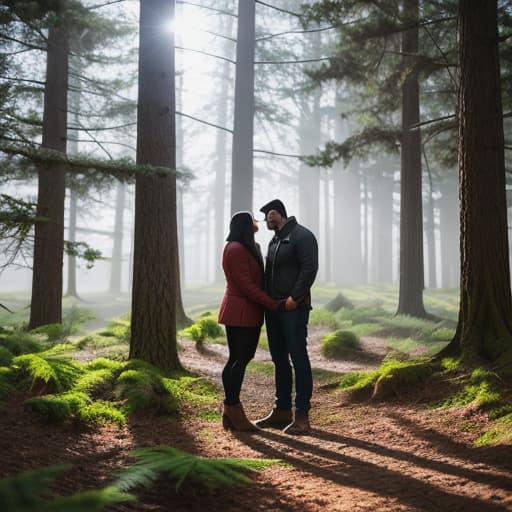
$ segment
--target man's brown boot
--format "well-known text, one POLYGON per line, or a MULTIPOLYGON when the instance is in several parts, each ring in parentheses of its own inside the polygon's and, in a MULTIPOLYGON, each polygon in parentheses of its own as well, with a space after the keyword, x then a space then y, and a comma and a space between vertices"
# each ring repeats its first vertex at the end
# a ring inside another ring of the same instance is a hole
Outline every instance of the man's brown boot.
POLYGON ((309 416, 308 411, 295 411, 295 416, 294 421, 284 428, 283 432, 288 434, 295 435, 307 434, 311 429, 309 420, 309 416))
POLYGON ((222 420, 223 427, 226 429, 231 429, 239 431, 256 431, 259 429, 251 422, 250 422, 246 416, 245 412, 241 403, 233 405, 224 405, 222 420))
POLYGON ((282 429, 292 421, 292 411, 282 409, 274 408, 269 415, 265 417, 255 421, 256 425, 261 428, 275 428, 282 429))

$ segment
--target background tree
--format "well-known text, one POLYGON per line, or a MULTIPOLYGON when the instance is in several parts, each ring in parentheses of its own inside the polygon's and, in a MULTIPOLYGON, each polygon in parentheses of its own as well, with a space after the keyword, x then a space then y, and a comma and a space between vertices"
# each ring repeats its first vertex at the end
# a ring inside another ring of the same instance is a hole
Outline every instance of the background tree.
MULTIPOLYGON (((177 260, 176 179, 172 175, 138 175, 136 181, 134 250, 130 358, 140 358, 166 370, 179 369, 180 365, 177 353, 176 332, 176 298, 177 260)), ((140 0, 139 82, 137 130, 137 163, 176 169, 174 36, 165 27, 174 20, 174 1, 162 0, 140 0)))

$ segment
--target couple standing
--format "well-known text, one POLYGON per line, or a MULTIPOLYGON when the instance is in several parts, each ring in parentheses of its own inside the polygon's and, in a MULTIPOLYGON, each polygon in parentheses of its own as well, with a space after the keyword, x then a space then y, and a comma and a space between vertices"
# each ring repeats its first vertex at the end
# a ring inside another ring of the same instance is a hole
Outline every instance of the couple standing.
POLYGON ((276 199, 261 207, 268 228, 276 233, 269 244, 265 267, 259 246, 255 243, 254 234, 259 228, 250 212, 239 212, 233 215, 222 262, 227 284, 219 314, 219 323, 225 324, 229 353, 229 358, 223 370, 222 377, 225 394, 223 417, 223 427, 246 431, 269 427, 279 428, 290 434, 302 434, 310 431, 309 412, 313 386, 311 367, 307 351, 307 326, 311 304, 310 289, 315 279, 318 267, 318 253, 317 242, 312 232, 297 223, 295 217, 288 217, 284 203, 276 199), (264 317, 266 325, 269 348, 275 368, 276 401, 269 415, 252 423, 247 419, 239 397, 246 367, 255 354, 264 317), (292 393, 293 373, 295 377, 295 414, 292 413, 292 393))

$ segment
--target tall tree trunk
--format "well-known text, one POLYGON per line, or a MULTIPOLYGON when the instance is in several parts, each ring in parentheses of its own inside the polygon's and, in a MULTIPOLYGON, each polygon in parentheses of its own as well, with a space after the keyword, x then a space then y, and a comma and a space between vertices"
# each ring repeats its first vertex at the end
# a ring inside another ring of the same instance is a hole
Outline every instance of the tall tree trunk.
MULTIPOLYGON (((38 198, 37 215, 46 219, 36 223, 35 232, 31 305, 29 327, 33 328, 50 323, 61 323, 62 317, 63 270, 65 180, 65 168, 61 165, 39 164, 38 169, 38 198)), ((44 98, 42 147, 66 153, 66 145, 68 70, 68 34, 66 28, 61 24, 50 27, 48 36, 46 80, 44 98)))
POLYGON ((392 242, 393 238, 393 193, 394 185, 391 165, 392 161, 384 160, 386 167, 381 174, 376 177, 373 183, 372 192, 372 281, 387 283, 391 283, 393 274, 392 250, 393 246, 392 242), (386 168, 388 163, 390 168, 386 168))
MULTIPOLYGON (((221 129, 217 130, 215 152, 216 157, 215 166, 215 237, 214 260, 215 269, 214 278, 216 282, 224 282, 224 275, 221 260, 226 236, 225 225, 226 183, 226 171, 228 163, 228 141, 227 132, 221 129)), ((225 61, 222 65, 222 73, 221 80, 222 84, 218 104, 218 125, 224 127, 228 126, 228 114, 231 109, 228 94, 228 87, 225 85, 231 82, 231 63, 225 61)), ((233 16, 227 16, 226 24, 223 27, 223 32, 227 34, 231 33, 233 21, 233 16)), ((229 51, 231 42, 227 39, 224 46, 225 53, 229 51)))
POLYGON ((231 213, 243 210, 252 210, 253 204, 253 143, 254 121, 254 65, 255 43, 255 1, 239 0, 238 7, 237 48, 235 86, 234 126, 232 154, 231 201, 231 213))
POLYGON ((325 270, 324 279, 327 283, 332 281, 331 251, 332 239, 332 225, 330 211, 330 188, 331 174, 327 168, 324 171, 324 224, 325 228, 324 233, 324 242, 323 246, 324 250, 324 268, 325 270))
POLYGON ((113 294, 120 294, 121 290, 121 284, 123 260, 123 241, 124 219, 125 197, 125 184, 119 181, 116 188, 116 199, 112 255, 111 260, 111 267, 109 292, 113 294))
MULTIPOLYGON (((133 277, 130 358, 143 359, 165 370, 172 370, 181 368, 177 353, 176 326, 177 257, 176 180, 174 176, 150 175, 137 174, 136 180, 134 247, 134 272, 133 277)), ((175 5, 173 0, 140 0, 139 85, 137 131, 137 163, 168 167, 174 169, 176 165, 174 35, 164 29, 162 20, 174 20, 175 5)))
POLYGON ((449 176, 443 181, 441 197, 438 202, 440 214, 440 233, 441 265, 441 284, 442 288, 452 288, 458 286, 460 278, 458 251, 459 227, 457 207, 458 203, 458 186, 456 178, 449 176))
POLYGON ((459 37, 460 84, 458 113, 459 125, 460 240, 461 256, 460 304, 458 324, 455 337, 442 353, 460 355, 468 361, 479 357, 493 362, 508 352, 507 360, 509 365, 512 351, 512 306, 508 252, 508 237, 505 182, 504 145, 496 1, 460 0, 458 17, 459 37))
POLYGON ((428 190, 428 198, 426 206, 426 214, 425 233, 427 249, 428 266, 429 284, 429 288, 437 288, 436 255, 435 219, 435 211, 434 188, 432 174, 426 158, 425 157, 426 169, 427 167, 429 185, 428 190))
MULTIPOLYGON (((419 121, 419 91, 418 74, 415 61, 418 50, 418 27, 416 26, 402 33, 402 51, 404 55, 404 71, 407 75, 404 81, 402 92, 402 124, 401 169, 400 224, 400 260, 399 283, 399 301, 397 313, 418 317, 426 317, 423 301, 424 275, 423 250, 422 178, 421 169, 421 134, 419 129, 414 127, 419 121)), ((407 19, 417 24, 418 16, 418 0, 406 0, 404 8, 407 19)))
MULTIPOLYGON (((77 213, 77 194, 71 186, 69 189, 69 215, 68 238, 68 242, 76 242, 77 213)), ((67 291, 66 296, 71 297, 78 297, 77 293, 76 278, 76 256, 70 252, 67 259, 68 261, 67 284, 67 291)))

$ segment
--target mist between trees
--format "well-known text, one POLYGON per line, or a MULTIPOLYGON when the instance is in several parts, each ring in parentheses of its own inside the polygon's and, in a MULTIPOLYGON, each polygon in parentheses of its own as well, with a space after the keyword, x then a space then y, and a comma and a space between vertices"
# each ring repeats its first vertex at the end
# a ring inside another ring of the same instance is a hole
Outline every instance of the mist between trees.
MULTIPOLYGON (((184 316, 180 289, 219 283, 219 297, 224 283, 220 259, 230 217, 236 210, 254 210, 278 196, 294 216, 317 235, 320 251, 319 281, 338 287, 374 282, 397 283, 397 313, 424 317, 423 288, 453 288, 470 281, 475 269, 499 264, 505 289, 495 293, 493 284, 484 280, 478 290, 493 304, 498 296, 508 309, 510 290, 505 167, 510 163, 511 2, 503 1, 482 6, 489 25, 469 26, 465 39, 457 38, 461 18, 474 7, 471 1, 334 2, 262 1, 170 2, 166 1, 114 2, 86 0, 57 3, 8 1, 2 4, 0 73, 2 193, 20 202, 16 207, 7 197, 2 204, 4 267, 0 279, 2 291, 31 291, 31 326, 60 321, 62 291, 74 296, 93 291, 133 295, 132 308, 142 308, 162 330, 165 314, 184 316), (490 54, 501 67, 464 68, 465 46, 482 29, 496 42, 490 54), (474 131, 464 146, 464 128, 475 125, 493 136, 485 146, 486 133, 474 131), (486 212, 486 224, 479 225, 463 212, 486 212), (152 317, 153 305, 168 300, 173 307, 152 317), (460 235, 470 253, 462 253, 466 276, 460 276, 460 235), (483 84, 481 95, 474 94, 476 78, 483 84), (487 176, 484 185, 469 176, 487 176), (473 147, 476 157, 460 153, 473 147), (459 192, 458 180, 467 187, 459 192)), ((264 248, 271 235, 262 221, 257 238, 264 248)))

